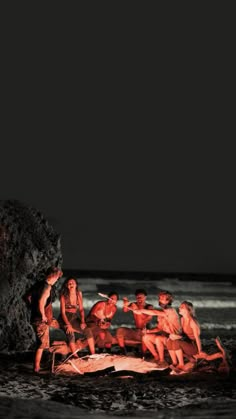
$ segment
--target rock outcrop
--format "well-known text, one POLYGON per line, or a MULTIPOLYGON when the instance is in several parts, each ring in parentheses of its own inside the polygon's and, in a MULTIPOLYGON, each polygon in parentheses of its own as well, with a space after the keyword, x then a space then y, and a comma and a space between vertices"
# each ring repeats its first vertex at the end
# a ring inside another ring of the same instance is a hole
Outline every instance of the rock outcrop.
POLYGON ((29 322, 29 313, 23 298, 26 291, 31 285, 37 281, 42 279, 50 266, 57 266, 61 268, 62 262, 61 244, 60 235, 55 232, 53 228, 38 210, 16 200, 0 201, 0 351, 23 350, 28 350, 33 344, 35 339, 33 330, 29 322))

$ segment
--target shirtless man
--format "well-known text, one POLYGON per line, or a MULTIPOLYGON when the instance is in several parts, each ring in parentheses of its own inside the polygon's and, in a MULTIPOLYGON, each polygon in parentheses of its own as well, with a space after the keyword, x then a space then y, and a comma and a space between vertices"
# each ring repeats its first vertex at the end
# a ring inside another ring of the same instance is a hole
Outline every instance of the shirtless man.
POLYGON ((99 349, 106 349, 106 351, 110 351, 112 344, 114 339, 112 335, 108 330, 111 325, 112 318, 113 318, 117 310, 117 306, 116 305, 119 298, 118 293, 111 291, 108 295, 107 301, 99 301, 95 303, 88 314, 86 318, 86 324, 91 330, 94 338, 95 344, 99 349))
POLYGON ((146 331, 146 332, 143 336, 143 342, 149 350, 157 363, 158 367, 163 368, 168 367, 168 365, 164 358, 164 351, 166 347, 168 338, 170 334, 180 334, 181 330, 180 320, 177 311, 171 307, 173 300, 173 296, 170 292, 166 291, 161 291, 158 295, 160 309, 146 310, 148 309, 136 310, 135 309, 135 313, 145 314, 153 316, 158 316, 158 320, 157 327, 146 331))
POLYGON ((136 314, 133 310, 149 309, 153 309, 153 305, 146 303, 147 293, 145 289, 138 289, 135 291, 136 301, 131 303, 127 298, 123 298, 123 312, 133 311, 133 315, 135 324, 135 328, 121 327, 117 329, 116 333, 116 337, 122 353, 125 355, 126 354, 125 341, 128 340, 132 340, 140 342, 142 345, 142 352, 144 353, 146 350, 145 344, 142 341, 142 337, 147 324, 149 323, 152 318, 152 315, 146 314, 136 314))

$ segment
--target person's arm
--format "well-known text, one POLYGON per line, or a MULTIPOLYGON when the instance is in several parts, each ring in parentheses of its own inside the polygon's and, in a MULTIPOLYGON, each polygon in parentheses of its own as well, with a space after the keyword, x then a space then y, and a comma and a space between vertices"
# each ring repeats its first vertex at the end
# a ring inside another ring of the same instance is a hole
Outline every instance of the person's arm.
POLYGON ((85 315, 84 311, 83 302, 82 292, 80 291, 79 290, 78 295, 79 309, 80 313, 81 323, 81 329, 83 330, 86 326, 85 319, 85 315))
POLYGON ((63 295, 60 298, 60 306, 61 316, 64 322, 66 329, 66 333, 69 334, 69 333, 73 333, 74 330, 72 326, 67 317, 65 307, 65 299, 63 295))
POLYGON ((124 297, 123 300, 123 312, 128 312, 130 307, 131 309, 132 307, 131 308, 132 304, 133 303, 130 303, 127 297, 124 297))
POLYGON ((165 312, 161 309, 135 309, 134 312, 136 314, 146 314, 152 316, 158 316, 162 317, 166 316, 165 312))
POLYGON ((198 354, 200 354, 202 351, 202 347, 200 337, 200 328, 198 324, 193 320, 195 319, 192 319, 190 323, 190 325, 192 328, 194 336, 198 350, 198 354))
MULTIPOLYGON (((147 315, 146 313, 145 322, 146 326, 152 319, 153 316, 151 315, 147 315)), ((147 307, 148 310, 153 310, 153 308, 154 310, 153 305, 149 304, 147 307)))
POLYGON ((159 332, 160 330, 160 328, 156 327, 151 329, 146 329, 146 334, 150 334, 159 332))
POLYGON ((39 309, 42 319, 42 321, 47 323, 48 320, 45 314, 45 308, 46 302, 50 294, 51 289, 51 285, 47 284, 44 288, 42 292, 41 297, 39 299, 39 309))

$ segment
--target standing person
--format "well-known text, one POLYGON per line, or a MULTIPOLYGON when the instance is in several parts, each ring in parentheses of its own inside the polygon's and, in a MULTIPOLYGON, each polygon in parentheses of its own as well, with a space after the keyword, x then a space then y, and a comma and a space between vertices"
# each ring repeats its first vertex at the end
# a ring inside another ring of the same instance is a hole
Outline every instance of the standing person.
MULTIPOLYGON (((209 361, 220 358, 223 358, 226 363, 224 350, 221 351, 210 355, 202 351, 202 346, 200 337, 201 329, 197 319, 194 312, 194 308, 192 303, 188 301, 183 301, 179 307, 179 313, 181 317, 181 323, 182 331, 181 335, 177 334, 170 334, 170 338, 167 342, 167 347, 172 360, 173 366, 177 368, 177 370, 185 370, 184 357, 192 359, 205 359, 209 361)), ((219 346, 217 339, 216 341, 217 345, 219 346)))
POLYGON ((136 302, 130 302, 125 296, 123 299, 124 304, 123 305, 123 311, 127 312, 131 310, 133 311, 133 315, 135 326, 135 328, 121 327, 117 329, 116 333, 116 337, 122 353, 124 354, 128 353, 126 352, 125 341, 128 340, 132 340, 140 342, 142 345, 142 352, 144 353, 146 349, 145 345, 142 342, 142 337, 147 325, 150 321, 153 315, 145 314, 137 314, 132 310, 151 309, 154 307, 150 304, 146 303, 147 293, 145 289, 136 289, 135 294, 136 298, 136 302))
POLYGON ((49 348, 50 344, 49 327, 53 325, 53 310, 52 306, 53 298, 53 292, 54 294, 53 286, 56 282, 63 274, 63 273, 59 268, 55 267, 54 268, 50 268, 47 272, 45 280, 41 281, 33 285, 29 291, 25 294, 25 299, 29 306, 31 310, 31 314, 30 321, 32 325, 36 335, 36 344, 37 346, 35 354, 34 365, 34 371, 38 373, 40 370, 40 365, 42 357, 43 351, 48 348, 49 348))
POLYGON ((173 300, 173 296, 170 292, 166 291, 161 291, 158 295, 160 309, 146 310, 148 309, 136 310, 135 309, 135 313, 146 314, 153 316, 158 316, 158 320, 157 327, 146 331, 146 332, 143 336, 143 341, 146 346, 149 350, 157 363, 158 367, 163 368, 169 367, 167 363, 164 358, 164 353, 167 343, 168 338, 171 333, 180 334, 181 329, 180 320, 177 311, 171 307, 173 300))
POLYGON ((106 301, 99 301, 94 304, 91 309, 86 318, 86 322, 88 326, 92 331, 95 341, 96 346, 100 349, 106 349, 106 351, 110 351, 114 339, 112 335, 108 330, 111 325, 111 322, 117 310, 117 306, 116 306, 119 296, 117 292, 112 291, 108 293, 108 297, 106 301))
POLYGON ((77 353, 78 347, 76 343, 76 339, 81 340, 82 338, 86 338, 91 354, 95 354, 94 340, 91 331, 87 326, 85 322, 85 316, 83 304, 83 298, 81 290, 79 288, 77 280, 73 277, 67 277, 62 285, 60 292, 60 315, 58 320, 61 327, 65 332, 67 337, 68 343, 74 358, 79 358, 77 353))

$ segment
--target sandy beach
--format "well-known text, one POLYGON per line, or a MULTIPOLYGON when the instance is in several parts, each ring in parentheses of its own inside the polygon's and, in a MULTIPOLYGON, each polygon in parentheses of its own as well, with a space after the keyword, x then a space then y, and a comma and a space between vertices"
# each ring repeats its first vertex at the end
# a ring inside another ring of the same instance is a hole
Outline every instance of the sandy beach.
MULTIPOLYGON (((235 365, 228 374, 221 373, 216 369, 217 363, 203 363, 198 372, 177 376, 170 375, 168 370, 158 371, 152 371, 146 374, 123 371, 115 374, 108 369, 82 375, 74 373, 67 373, 51 374, 49 356, 45 353, 42 370, 40 374, 33 373, 33 352, 29 352, 0 354, 0 381, 1 385, 0 396, 1 400, 0 417, 11 418, 55 418, 94 416, 98 419, 107 417, 111 418, 119 416, 132 417, 153 417, 158 415, 159 418, 197 417, 205 418, 219 416, 226 418, 233 418, 236 405, 236 392, 235 365)), ((224 344, 230 352, 234 351, 234 339, 224 339, 224 344)), ((209 350, 213 349, 211 340, 207 344, 209 350)))

